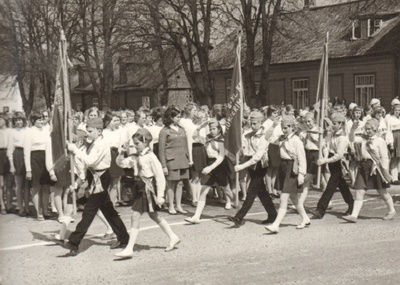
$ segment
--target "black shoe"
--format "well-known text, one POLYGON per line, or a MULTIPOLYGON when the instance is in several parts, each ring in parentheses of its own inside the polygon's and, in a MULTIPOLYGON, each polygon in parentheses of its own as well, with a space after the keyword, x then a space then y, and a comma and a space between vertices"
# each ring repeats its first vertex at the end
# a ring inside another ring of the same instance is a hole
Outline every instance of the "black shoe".
POLYGON ((76 256, 78 252, 78 246, 75 245, 68 241, 64 242, 61 242, 60 244, 63 248, 71 250, 70 251, 70 252, 75 254, 76 256))
POLYGON ((396 181, 391 182, 392 185, 400 185, 400 180, 396 180, 396 181))
POLYGON ((278 193, 276 194, 271 194, 270 196, 274 198, 280 199, 280 194, 278 193))
POLYGON ((45 215, 43 216, 45 220, 56 220, 57 218, 57 216, 53 215, 45 215))
POLYGON ((267 217, 269 218, 261 222, 261 224, 271 224, 275 221, 276 217, 277 216, 272 217, 267 217))
POLYGON ((323 218, 323 214, 322 214, 317 210, 310 210, 310 212, 313 216, 312 215, 311 219, 321 219, 323 218))
POLYGON ((239 226, 244 225, 245 222, 244 221, 237 218, 233 216, 228 216, 228 219, 234 223, 235 223, 236 226, 241 227, 239 226))
POLYGON ((125 248, 127 246, 127 242, 122 242, 118 241, 116 242, 112 244, 111 243, 110 249, 112 249, 125 248))

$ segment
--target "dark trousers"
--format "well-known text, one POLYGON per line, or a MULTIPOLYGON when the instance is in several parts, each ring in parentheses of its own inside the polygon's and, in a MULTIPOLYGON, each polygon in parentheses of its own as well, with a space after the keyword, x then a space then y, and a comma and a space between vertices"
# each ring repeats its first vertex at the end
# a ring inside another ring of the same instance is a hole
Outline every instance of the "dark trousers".
POLYGON ((98 210, 100 209, 116 235, 118 240, 123 243, 127 243, 129 239, 129 235, 124 224, 119 216, 117 212, 114 208, 107 191, 104 191, 99 193, 90 195, 85 206, 81 220, 78 224, 76 228, 75 232, 71 233, 68 239, 71 244, 78 246, 85 235, 91 224, 98 210))
POLYGON ((269 217, 276 217, 277 215, 276 209, 270 196, 266 189, 264 179, 266 172, 266 168, 261 168, 261 162, 258 162, 255 169, 252 167, 248 168, 248 172, 250 177, 250 181, 249 185, 246 199, 243 204, 241 208, 237 213, 235 217, 241 220, 244 218, 252 206, 256 197, 258 196, 263 206, 267 212, 269 217))
POLYGON ((331 174, 331 175, 327 185, 326 189, 318 202, 317 207, 317 211, 323 216, 325 213, 331 199, 335 192, 338 187, 344 200, 349 206, 350 209, 352 209, 354 201, 352 194, 346 182, 343 177, 341 169, 340 161, 328 164, 331 174))

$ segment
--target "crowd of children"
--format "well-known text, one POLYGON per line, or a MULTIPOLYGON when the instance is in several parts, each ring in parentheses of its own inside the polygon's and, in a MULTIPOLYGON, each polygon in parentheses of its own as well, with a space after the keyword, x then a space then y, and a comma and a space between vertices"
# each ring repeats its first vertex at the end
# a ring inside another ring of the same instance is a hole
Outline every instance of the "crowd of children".
POLYGON ((232 168, 225 155, 224 140, 227 106, 219 103, 210 108, 189 103, 181 109, 176 106, 158 107, 150 110, 143 107, 135 112, 130 110, 101 112, 93 106, 84 113, 76 112, 73 117, 73 137, 67 143, 67 151, 74 156, 75 185, 71 185, 55 170, 53 157, 51 111, 31 112, 28 121, 22 112, 0 115, 0 205, 2 214, 15 213, 21 216, 34 216, 38 221, 55 218, 64 226, 55 238, 74 255, 78 253, 80 243, 96 215, 102 220, 106 227, 105 239, 118 238, 111 248, 123 248, 116 256, 125 258, 132 256, 143 213, 147 213, 169 237, 167 251, 173 250, 180 240, 165 220, 156 213, 162 209, 173 215, 189 213, 182 207, 184 189, 192 206, 196 208, 194 216, 185 218, 188 223, 199 224, 211 188, 227 209, 238 208, 236 215, 227 217, 237 226, 241 226, 257 195, 269 217, 262 222, 268 232, 277 233, 290 203, 300 216, 301 220, 296 228, 303 229, 312 224, 304 206, 309 190, 314 184, 320 171, 322 195, 315 209, 310 210, 314 219, 323 218, 334 193, 338 187, 348 208, 342 219, 355 223, 362 208, 365 191, 375 189, 381 196, 389 209, 383 220, 392 220, 396 213, 391 195, 387 191, 391 184, 399 185, 400 155, 400 99, 392 99, 390 112, 386 113, 379 100, 373 97, 367 110, 353 103, 348 106, 337 104, 328 108, 323 129, 317 123, 318 111, 311 108, 296 110, 291 106, 268 106, 253 110, 245 109, 243 115, 242 149, 239 162, 232 168), (82 218, 73 233, 66 237, 68 225, 72 222, 71 196, 78 191, 78 203, 83 210, 82 218), (131 227, 128 232, 114 207, 132 203, 131 227), (273 202, 273 198, 280 198, 278 212, 273 202), (240 196, 243 205, 236 204, 236 195, 240 196), (239 176, 239 184, 234 180, 237 172, 239 176), (356 194, 354 200, 350 188, 354 189, 356 194), (14 192, 17 204, 13 204, 14 192), (34 211, 29 207, 32 200, 34 211), (345 180, 349 174, 350 184, 345 180))

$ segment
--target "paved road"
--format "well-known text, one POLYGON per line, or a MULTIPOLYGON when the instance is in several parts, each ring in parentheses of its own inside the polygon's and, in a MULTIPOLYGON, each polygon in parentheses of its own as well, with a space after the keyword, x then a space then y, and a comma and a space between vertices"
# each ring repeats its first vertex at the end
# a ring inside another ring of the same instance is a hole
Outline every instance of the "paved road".
MULTIPOLYGON (((258 201, 247 218, 245 226, 234 228, 225 216, 234 214, 235 210, 224 210, 221 205, 214 204, 208 205, 205 209, 202 223, 198 225, 189 225, 184 222, 184 216, 172 216, 162 213, 182 240, 177 249, 166 254, 163 249, 168 243, 167 236, 145 215, 141 225, 142 230, 137 241, 133 259, 120 261, 114 258, 115 250, 110 250, 108 244, 99 237, 106 230, 99 220, 95 220, 81 246, 81 253, 75 257, 63 257, 66 250, 48 241, 47 236, 58 231, 59 225, 56 221, 37 222, 33 219, 8 215, 0 217, 1 236, 0 247, 0 268, 1 284, 181 284, 396 284, 400 282, 400 215, 391 221, 384 221, 380 218, 386 214, 385 204, 376 193, 371 191, 366 197, 366 201, 359 220, 356 224, 345 223, 340 217, 347 207, 342 200, 340 194, 335 194, 333 201, 333 209, 327 213, 323 220, 314 220, 308 229, 296 230, 295 225, 301 221, 296 213, 290 211, 284 220, 279 235, 269 235, 259 222, 267 217, 258 201)), ((321 193, 312 190, 305 206, 314 207, 321 193)), ((118 208, 126 225, 130 225, 130 209, 126 207, 118 208)), ((400 186, 390 190, 396 200, 400 200, 400 186)), ((396 209, 400 213, 400 202, 396 202, 396 209)), ((187 206, 187 211, 194 212, 194 208, 187 206)), ((75 218, 79 222, 80 214, 75 218)))

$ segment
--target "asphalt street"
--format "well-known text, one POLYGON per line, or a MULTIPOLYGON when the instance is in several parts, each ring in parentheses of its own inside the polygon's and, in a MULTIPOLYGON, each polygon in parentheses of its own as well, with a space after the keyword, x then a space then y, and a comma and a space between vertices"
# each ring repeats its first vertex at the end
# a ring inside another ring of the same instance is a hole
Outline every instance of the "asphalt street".
MULTIPOLYGON (((175 250, 165 253, 164 249, 168 243, 168 238, 148 216, 144 215, 141 224, 141 231, 134 249, 133 259, 121 260, 114 257, 115 250, 109 249, 109 242, 101 239, 106 229, 99 219, 95 219, 80 247, 80 253, 75 257, 63 257, 68 251, 48 239, 51 234, 58 232, 60 225, 57 221, 51 220, 39 222, 32 218, 22 218, 12 214, 0 216, 1 237, 0 242, 0 284, 188 284, 399 284, 400 277, 400 186, 394 186, 389 192, 394 196, 396 209, 399 214, 391 221, 381 220, 387 211, 385 205, 376 192, 372 191, 367 192, 359 220, 356 224, 350 224, 341 219, 342 214, 347 208, 338 192, 334 195, 332 208, 322 220, 312 220, 310 227, 298 231, 295 226, 300 223, 300 217, 292 210, 288 211, 278 234, 269 234, 260 223, 267 216, 260 202, 256 202, 242 227, 236 228, 226 219, 227 215, 234 215, 236 209, 226 210, 212 199, 205 209, 202 222, 197 225, 190 225, 183 221, 186 216, 180 215, 173 216, 161 211, 161 216, 165 217, 182 241, 175 250)), ((305 208, 314 208, 321 194, 319 191, 310 191, 305 208)), ((130 207, 117 207, 128 229, 130 226, 130 207)), ((81 213, 74 217, 76 221, 71 227, 72 231, 80 219, 81 213)), ((188 205, 184 208, 191 213, 196 209, 188 205)), ((277 207, 280 200, 275 200, 277 207)))

